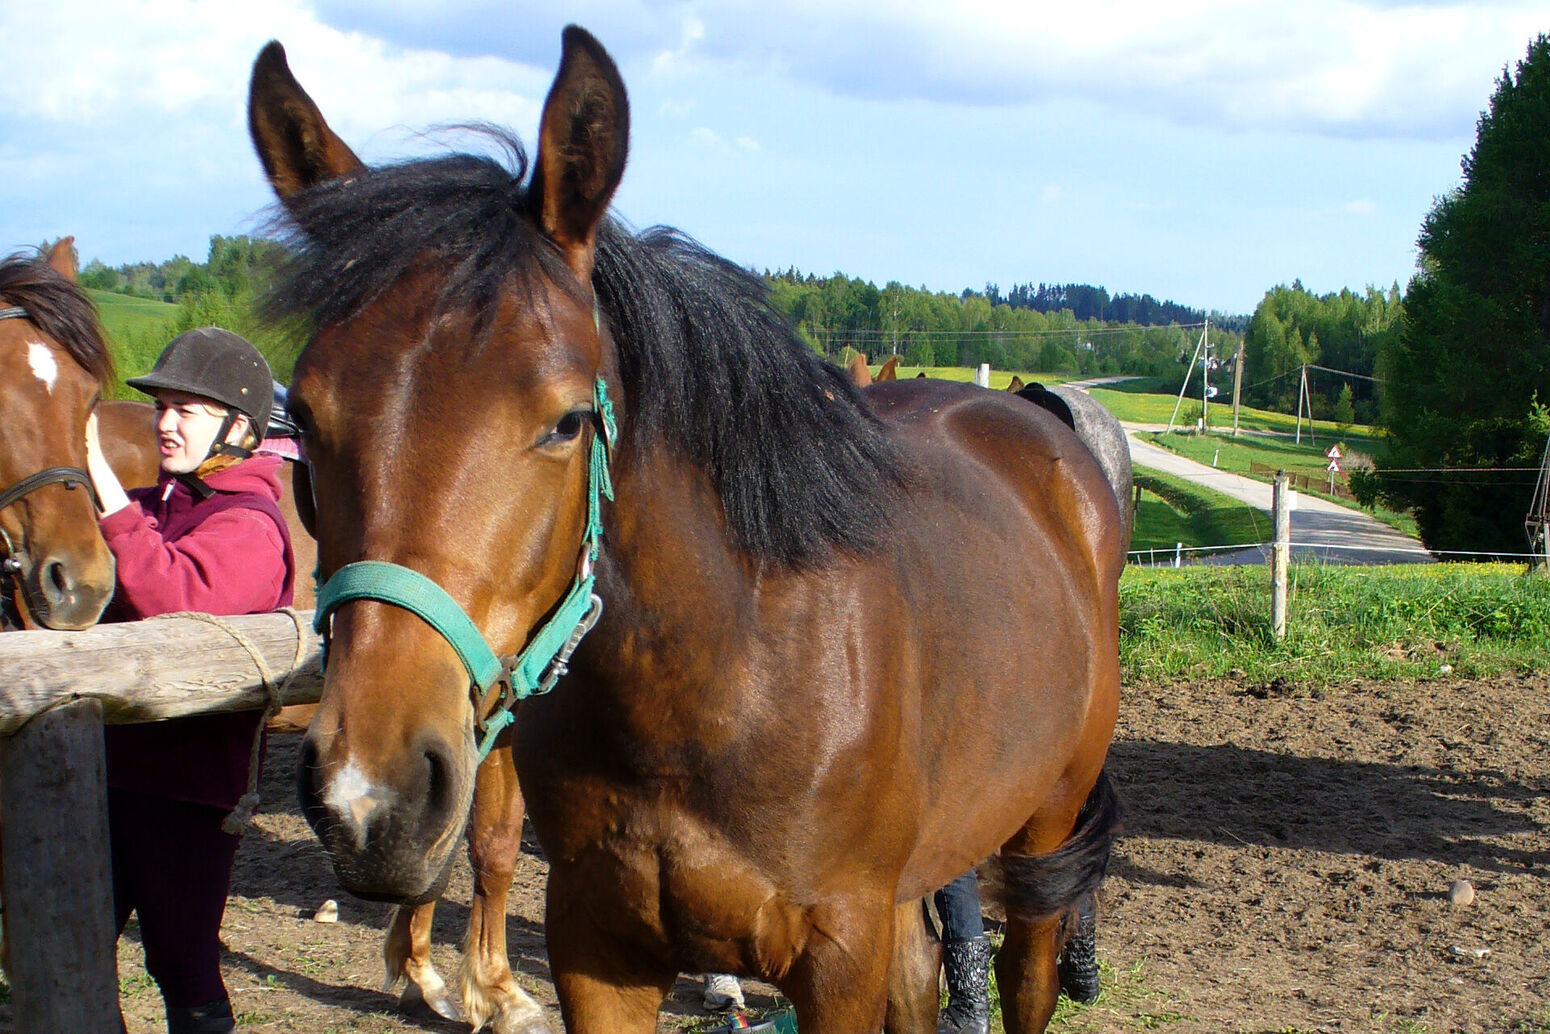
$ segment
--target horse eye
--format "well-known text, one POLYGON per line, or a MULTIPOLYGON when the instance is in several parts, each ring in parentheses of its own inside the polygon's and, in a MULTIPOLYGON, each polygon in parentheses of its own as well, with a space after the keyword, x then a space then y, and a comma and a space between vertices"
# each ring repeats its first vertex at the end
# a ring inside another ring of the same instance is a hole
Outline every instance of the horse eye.
POLYGON ((571 441, 578 437, 590 416, 590 412, 585 410, 574 410, 565 415, 545 439, 545 444, 557 444, 571 441))

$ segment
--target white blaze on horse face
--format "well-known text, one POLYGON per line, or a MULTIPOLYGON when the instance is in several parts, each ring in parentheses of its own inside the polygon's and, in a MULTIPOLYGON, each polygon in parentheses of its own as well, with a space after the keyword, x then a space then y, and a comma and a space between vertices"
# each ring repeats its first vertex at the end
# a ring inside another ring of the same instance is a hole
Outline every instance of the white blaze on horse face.
POLYGON ((28 343, 28 362, 34 374, 45 386, 51 395, 58 377, 59 368, 52 351, 46 344, 38 341, 28 343))
POLYGON ((337 772, 323 794, 324 804, 338 816, 342 824, 352 829, 359 844, 364 844, 369 820, 374 812, 391 801, 394 793, 387 788, 376 785, 351 761, 337 772))

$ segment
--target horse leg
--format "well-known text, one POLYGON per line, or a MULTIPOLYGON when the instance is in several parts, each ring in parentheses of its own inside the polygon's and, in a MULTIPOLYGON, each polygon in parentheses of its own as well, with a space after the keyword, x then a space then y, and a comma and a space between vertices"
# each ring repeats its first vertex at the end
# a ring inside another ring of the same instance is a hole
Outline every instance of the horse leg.
POLYGON ((885 1034, 935 1034, 940 1001, 938 976, 941 948, 927 920, 922 903, 909 902, 898 907, 895 919, 894 951, 888 979, 888 1005, 884 1028, 885 1034))
POLYGON ((1060 991, 1057 958, 1061 949, 1061 931, 1068 918, 1074 920, 1078 906, 1095 892, 1106 870, 1109 849, 1119 822, 1118 802, 1106 776, 1100 773, 1089 792, 1080 797, 1074 792, 1046 804, 1002 850, 1007 919, 1005 939, 995 962, 1006 1034, 1043 1034, 1054 1011, 1060 991))
POLYGON ((658 1012, 677 975, 670 964, 665 965, 630 943, 624 943, 601 928, 590 915, 593 910, 587 886, 573 886, 566 873, 552 866, 546 896, 545 934, 548 956, 565 1031, 569 1034, 656 1034, 658 1012))
POLYGON ((430 939, 435 901, 416 906, 401 906, 396 909, 384 943, 384 959, 386 974, 383 991, 391 993, 400 981, 408 981, 399 1003, 401 1008, 411 1010, 423 1004, 442 1017, 451 1020, 458 1020, 462 1017, 444 982, 430 959, 430 939))
POLYGON ((509 745, 494 751, 477 772, 473 806, 468 831, 468 851, 474 879, 474 891, 459 980, 466 1017, 476 1031, 489 1023, 496 1034, 552 1034, 539 1004, 517 986, 509 961, 506 934, 506 906, 520 850, 524 807, 509 745))
MULTIPOLYGON (((804 1034, 855 1034, 880 1030, 888 1013, 889 971, 894 955, 896 922, 903 918, 893 903, 874 899, 853 898, 816 908, 811 916, 807 943, 780 986, 795 1006, 799 1030, 804 1034)), ((917 912, 906 921, 916 925, 922 921, 917 912)))

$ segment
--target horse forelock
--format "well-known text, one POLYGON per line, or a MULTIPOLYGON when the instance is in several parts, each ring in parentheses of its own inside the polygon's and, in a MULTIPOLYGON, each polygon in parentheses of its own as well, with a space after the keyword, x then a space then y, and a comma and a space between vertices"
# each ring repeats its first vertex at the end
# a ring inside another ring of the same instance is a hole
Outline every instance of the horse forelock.
POLYGON ((54 341, 79 365, 101 384, 113 378, 113 363, 95 305, 78 285, 49 266, 42 258, 17 254, 0 261, 0 307, 18 306, 26 310, 28 320, 41 333, 54 341))
MULTIPOLYGON (((835 553, 867 553, 881 546, 907 477, 901 451, 842 372, 816 355, 769 303, 763 279, 722 259, 675 231, 658 227, 640 234, 609 218, 598 229, 593 286, 601 320, 615 343, 622 386, 623 447, 665 446, 703 469, 716 489, 738 545, 759 559, 798 567, 819 563, 835 553)), ((348 322, 419 269, 439 269, 437 311, 470 313, 476 332, 470 347, 483 348, 505 291, 559 289, 579 299, 586 294, 553 244, 534 225, 527 191, 526 153, 512 136, 495 134, 514 160, 510 168, 489 157, 457 154, 378 168, 311 188, 286 200, 285 235, 294 255, 264 307, 270 319, 303 321, 313 329, 348 322)))

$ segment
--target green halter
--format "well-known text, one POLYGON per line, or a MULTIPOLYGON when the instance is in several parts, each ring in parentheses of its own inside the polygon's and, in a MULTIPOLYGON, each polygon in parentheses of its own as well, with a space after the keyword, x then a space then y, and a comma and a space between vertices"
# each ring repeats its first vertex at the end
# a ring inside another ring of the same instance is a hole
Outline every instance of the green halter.
POLYGON ((566 671, 570 655, 601 615, 602 599, 594 593, 593 566, 598 556, 603 529, 601 519, 601 498, 614 499, 609 464, 617 433, 614 412, 601 376, 595 382, 594 403, 600 427, 594 434, 589 457, 587 526, 584 540, 585 558, 571 588, 550 620, 538 629, 521 653, 500 657, 491 649, 479 629, 444 589, 423 574, 391 562, 367 560, 349 564, 336 571, 317 593, 314 630, 325 635, 325 658, 330 615, 347 601, 366 599, 392 604, 416 614, 439 633, 456 652, 481 697, 498 684, 500 692, 491 715, 478 723, 480 760, 488 756, 497 735, 514 721, 513 709, 521 699, 549 692, 566 671))

